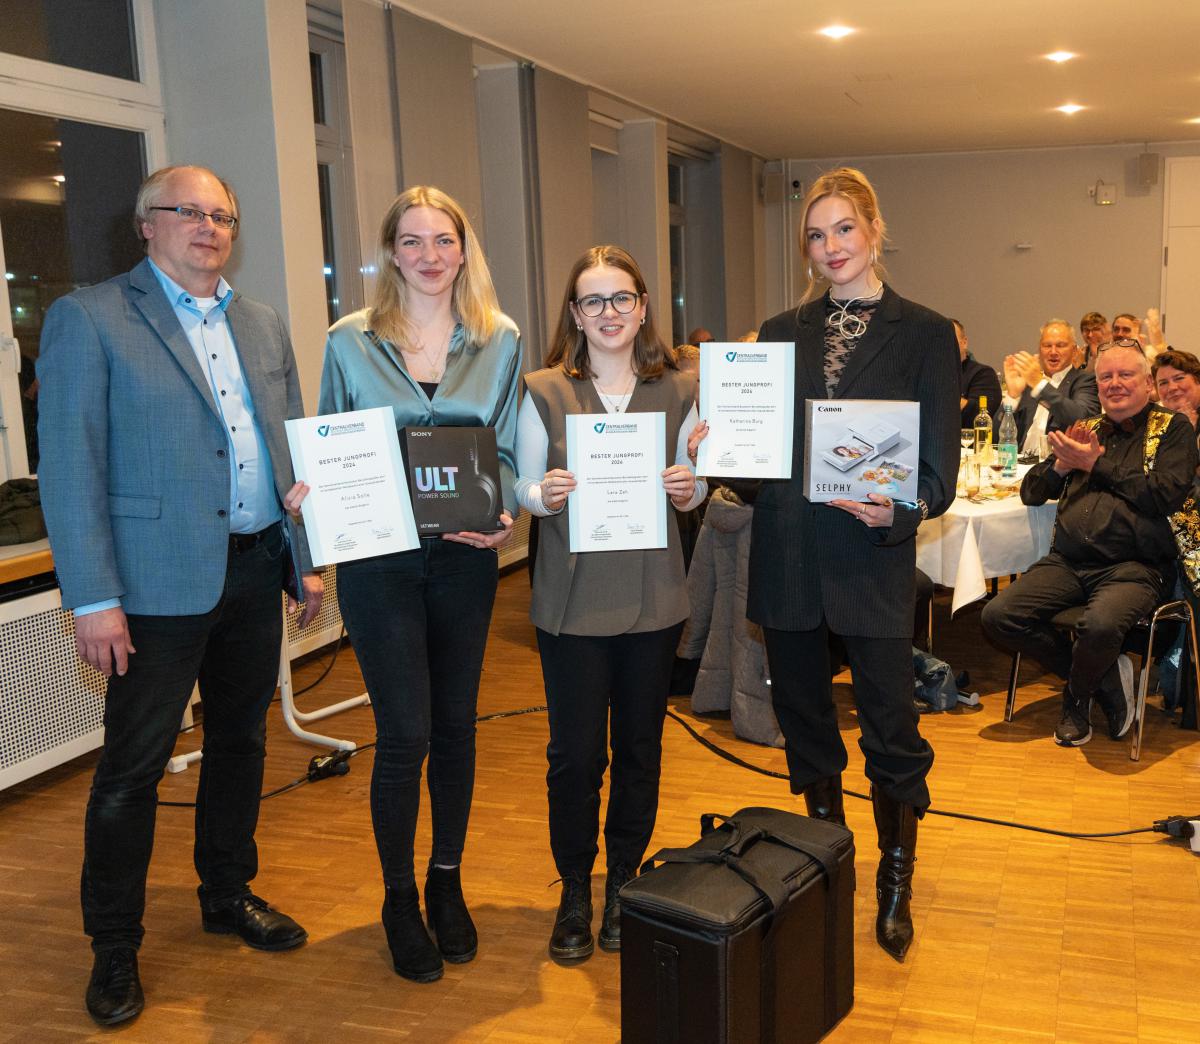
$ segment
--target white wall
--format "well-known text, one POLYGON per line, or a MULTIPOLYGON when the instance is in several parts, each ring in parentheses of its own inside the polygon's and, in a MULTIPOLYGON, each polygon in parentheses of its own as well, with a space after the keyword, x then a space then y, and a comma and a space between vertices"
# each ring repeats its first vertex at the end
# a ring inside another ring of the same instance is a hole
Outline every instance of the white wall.
POLYGON ((206 165, 230 180, 240 197, 242 222, 228 275, 236 289, 277 309, 290 326, 307 408, 316 406, 327 316, 321 262, 322 250, 305 8, 291 0, 211 0, 204 4, 160 3, 156 8, 158 41, 170 162, 206 165))
MULTIPOLYGON (((1048 318, 1062 316, 1073 323, 1093 308, 1110 317, 1125 310, 1139 314, 1159 305, 1163 211, 1162 170, 1155 187, 1139 187, 1136 167, 1141 145, 940 155, 788 160, 784 203, 769 207, 768 265, 778 265, 781 236, 789 247, 797 281, 787 293, 772 279, 768 306, 773 313, 794 303, 802 268, 796 255, 798 204, 787 200, 793 178, 808 186, 818 172, 843 163, 861 167, 877 189, 895 252, 884 255, 890 282, 898 292, 964 322, 976 357, 997 366, 1007 352, 1036 344, 1038 327, 1048 318), (1117 184, 1117 203, 1104 207, 1094 204, 1087 190, 1099 180, 1117 184), (1031 250, 1016 249, 1018 242, 1032 243, 1031 250)), ((1162 155, 1200 154, 1195 145, 1151 145, 1149 149, 1162 155)))

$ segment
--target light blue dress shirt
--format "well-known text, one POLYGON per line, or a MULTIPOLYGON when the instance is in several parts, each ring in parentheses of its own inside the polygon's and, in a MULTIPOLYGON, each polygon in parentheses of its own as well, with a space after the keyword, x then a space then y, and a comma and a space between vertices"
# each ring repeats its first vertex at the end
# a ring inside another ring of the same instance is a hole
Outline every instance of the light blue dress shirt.
MULTIPOLYGON (((227 321, 226 310, 233 297, 233 290, 222 276, 218 281, 215 298, 197 299, 168 276, 150 259, 149 264, 170 302, 201 369, 207 376, 217 408, 224 422, 230 460, 230 532, 246 534, 258 532, 281 519, 282 511, 275 487, 270 453, 260 426, 257 422, 250 390, 245 380, 231 330, 227 321)), ((76 616, 120 606, 119 598, 75 608, 76 616)))

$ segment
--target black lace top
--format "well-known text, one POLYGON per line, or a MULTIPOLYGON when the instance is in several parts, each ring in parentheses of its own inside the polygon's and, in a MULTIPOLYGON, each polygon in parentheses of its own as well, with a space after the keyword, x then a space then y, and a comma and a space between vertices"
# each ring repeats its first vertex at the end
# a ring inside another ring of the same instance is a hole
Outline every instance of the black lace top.
MULTIPOLYGON (((826 320, 824 340, 825 346, 823 371, 828 394, 831 398, 848 361, 862 336, 848 337, 829 324, 829 317, 835 312, 840 312, 840 305, 836 306, 831 302, 831 295, 827 292, 824 299, 826 320)), ((849 313, 860 318, 868 325, 879 304, 879 299, 852 303, 848 309, 849 313)))

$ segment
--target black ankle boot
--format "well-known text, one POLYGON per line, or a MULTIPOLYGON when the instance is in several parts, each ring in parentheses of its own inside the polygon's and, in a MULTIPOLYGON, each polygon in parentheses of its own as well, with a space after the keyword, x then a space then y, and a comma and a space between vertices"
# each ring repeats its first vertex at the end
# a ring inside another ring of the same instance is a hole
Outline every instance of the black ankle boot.
POLYGON ((416 885, 399 888, 386 887, 382 913, 382 920, 396 973, 409 980, 423 983, 435 981, 443 976, 443 960, 429 936, 421 915, 416 885))
POLYGON ((593 954, 594 946, 591 930, 592 908, 590 875, 578 874, 567 874, 562 879, 562 894, 549 946, 549 955, 557 961, 579 961, 593 954))
POLYGON ((881 947, 897 961, 903 961, 913 937, 913 927, 910 913, 911 885, 914 870, 917 820, 915 807, 897 801, 877 788, 872 788, 872 800, 881 855, 876 881, 878 906, 876 937, 881 947))
POLYGON ((620 951, 621 939, 620 904, 619 890, 635 876, 634 871, 621 864, 616 864, 608 869, 605 888, 605 902, 602 919, 602 924, 598 937, 598 943, 603 950, 611 952, 620 951))
POLYGON ((803 790, 808 816, 836 823, 842 826, 846 825, 843 802, 842 778, 840 773, 835 775, 816 779, 803 790))
POLYGON ((476 956, 478 944, 477 932, 466 906, 461 887, 460 867, 446 868, 434 866, 429 869, 424 888, 425 909, 430 930, 443 958, 452 963, 467 963, 476 956))

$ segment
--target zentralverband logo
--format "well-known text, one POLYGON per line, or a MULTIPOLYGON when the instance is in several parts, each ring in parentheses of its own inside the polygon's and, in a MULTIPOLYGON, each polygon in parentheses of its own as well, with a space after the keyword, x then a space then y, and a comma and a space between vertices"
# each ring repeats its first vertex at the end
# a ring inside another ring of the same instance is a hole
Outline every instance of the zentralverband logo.
POLYGON ((340 435, 364 432, 366 427, 365 422, 359 421, 355 422, 342 424, 326 424, 320 425, 317 429, 318 435, 323 438, 333 435, 340 435))

